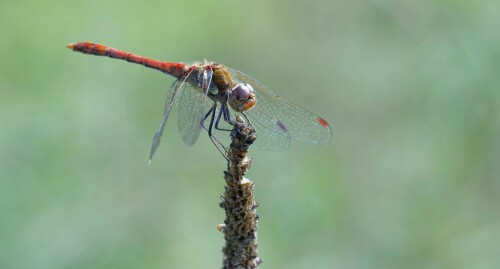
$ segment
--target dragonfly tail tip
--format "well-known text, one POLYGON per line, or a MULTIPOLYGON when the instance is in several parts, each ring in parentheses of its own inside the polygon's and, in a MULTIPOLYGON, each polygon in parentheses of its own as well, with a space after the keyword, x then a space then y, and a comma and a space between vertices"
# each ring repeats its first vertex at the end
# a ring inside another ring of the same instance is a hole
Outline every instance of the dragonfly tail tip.
POLYGON ((68 44, 66 47, 70 49, 73 49, 75 45, 76 44, 70 43, 72 44, 68 44))

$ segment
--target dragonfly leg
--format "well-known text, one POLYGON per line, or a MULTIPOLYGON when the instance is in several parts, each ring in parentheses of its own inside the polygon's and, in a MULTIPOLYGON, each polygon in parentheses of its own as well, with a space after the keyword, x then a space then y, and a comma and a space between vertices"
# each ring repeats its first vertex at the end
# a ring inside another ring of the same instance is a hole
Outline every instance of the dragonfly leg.
MULTIPOLYGON (((232 120, 230 116, 230 112, 227 106, 225 106, 224 113, 224 117, 225 121, 229 123, 230 124, 234 125, 237 122, 233 120, 232 120)), ((255 128, 248 117, 247 116, 247 115, 242 112, 240 112, 241 116, 242 114, 243 116, 250 127, 255 130, 255 128)), ((217 121, 216 124, 217 126, 217 121)))
POLYGON ((221 109, 223 112, 224 116, 224 120, 229 123, 229 124, 234 125, 236 122, 231 119, 230 112, 228 108, 228 106, 223 104, 221 109))
POLYGON ((205 129, 208 133, 209 129, 206 128, 205 123, 206 119, 211 115, 209 114, 213 114, 214 107, 215 105, 211 107, 211 108, 205 116, 201 119, 200 124, 204 130, 205 129))
MULTIPOLYGON (((212 128, 214 123, 216 111, 217 109, 217 102, 214 102, 214 104, 211 109, 212 110, 211 115, 210 123, 209 126, 208 130, 207 130, 210 137, 212 137, 212 128)), ((220 117, 219 115, 218 117, 220 117)))
POLYGON ((223 111, 225 111, 223 107, 224 107, 223 105, 219 112, 219 114, 215 123, 215 129, 222 131, 231 131, 231 129, 219 128, 219 125, 221 117, 221 112, 224 116, 224 120, 227 121, 226 118, 227 120, 226 113, 223 111))
MULTIPOLYGON (((205 124, 202 124, 203 128, 207 131, 210 139, 217 149, 225 159, 229 162, 229 160, 226 156, 225 153, 227 149, 224 146, 219 140, 212 135, 212 130, 214 123, 217 104, 215 101, 214 104, 210 110, 211 116, 209 127, 207 130, 204 125, 205 124), (220 147, 224 148, 223 152, 220 147)), ((209 115, 209 113, 207 113, 202 121, 204 122, 209 115)), ((219 111, 219 114, 217 118, 218 122, 221 116, 221 114, 219 111)))
POLYGON ((255 127, 254 127, 249 119, 246 114, 242 113, 241 113, 244 117, 245 119, 248 123, 251 128, 255 130, 255 127))
MULTIPOLYGON (((230 116, 230 112, 227 105, 222 105, 222 108, 224 112, 224 120, 233 125, 235 124, 235 121, 232 120, 230 116)), ((251 128, 255 130, 255 128, 252 124, 247 115, 242 112, 241 113, 245 119, 248 123, 251 128)), ((216 129, 217 127, 218 121, 217 123, 216 121, 216 129)))

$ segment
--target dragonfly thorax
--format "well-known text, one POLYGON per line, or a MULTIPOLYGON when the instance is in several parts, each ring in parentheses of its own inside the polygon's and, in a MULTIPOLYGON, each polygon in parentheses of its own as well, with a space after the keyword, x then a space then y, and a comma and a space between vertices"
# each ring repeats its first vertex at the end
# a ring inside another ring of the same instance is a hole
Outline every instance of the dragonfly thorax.
POLYGON ((216 89, 210 87, 208 92, 214 96, 217 96, 221 102, 226 102, 234 111, 238 112, 242 112, 250 110, 254 106, 256 102, 255 95, 254 91, 251 85, 247 83, 241 83, 234 81, 227 69, 222 65, 218 64, 206 65, 213 70, 212 81, 216 89))

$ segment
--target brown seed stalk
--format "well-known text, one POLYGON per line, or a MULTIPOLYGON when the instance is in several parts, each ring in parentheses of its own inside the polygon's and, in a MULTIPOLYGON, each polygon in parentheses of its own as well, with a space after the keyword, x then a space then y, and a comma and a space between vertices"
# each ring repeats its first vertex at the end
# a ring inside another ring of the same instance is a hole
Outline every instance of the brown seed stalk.
POLYGON ((226 211, 226 218, 223 225, 217 227, 224 233, 225 243, 223 250, 223 269, 256 269, 262 261, 257 252, 257 233, 258 215, 256 211, 257 205, 254 198, 254 183, 243 176, 250 168, 252 161, 247 156, 248 147, 255 141, 254 130, 251 125, 246 125, 241 119, 234 124, 231 134, 232 143, 225 154, 229 160, 227 171, 224 172, 226 184, 220 205, 226 211))

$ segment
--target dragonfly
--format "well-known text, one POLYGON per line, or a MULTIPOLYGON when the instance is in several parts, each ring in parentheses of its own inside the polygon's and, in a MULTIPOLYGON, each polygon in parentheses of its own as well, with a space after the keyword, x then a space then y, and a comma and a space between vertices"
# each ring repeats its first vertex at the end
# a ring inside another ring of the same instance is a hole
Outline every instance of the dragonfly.
POLYGON ((150 163, 158 148, 170 113, 174 105, 179 106, 178 123, 178 128, 183 141, 189 146, 193 145, 197 140, 202 129, 206 130, 209 137, 223 155, 216 143, 224 147, 222 142, 229 137, 227 133, 235 123, 236 116, 243 116, 255 130, 256 139, 254 145, 258 148, 266 150, 284 150, 289 148, 292 140, 315 144, 321 144, 330 142, 332 137, 331 127, 324 119, 275 94, 258 81, 244 73, 216 62, 198 62, 190 65, 180 62, 171 62, 159 61, 103 45, 89 42, 79 42, 66 45, 69 49, 78 52, 124 60, 158 70, 175 78, 168 92, 162 120, 159 127, 154 135, 149 157, 150 163))

